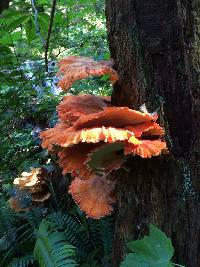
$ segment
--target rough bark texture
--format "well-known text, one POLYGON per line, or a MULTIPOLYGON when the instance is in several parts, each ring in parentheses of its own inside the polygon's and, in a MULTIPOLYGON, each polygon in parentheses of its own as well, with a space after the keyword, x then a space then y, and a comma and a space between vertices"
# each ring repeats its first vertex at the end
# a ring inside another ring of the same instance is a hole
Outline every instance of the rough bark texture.
POLYGON ((134 158, 127 163, 130 171, 126 172, 121 171, 115 174, 118 181, 117 189, 118 201, 118 207, 114 251, 114 266, 119 266, 119 262, 123 259, 125 251, 125 244, 128 239, 136 239, 141 236, 147 231, 149 223, 155 223, 171 237, 175 250, 174 262, 184 264, 188 267, 200 267, 200 204, 199 200, 200 154, 200 83, 199 76, 200 56, 199 52, 200 42, 199 36, 200 30, 200 1, 194 0, 107 0, 106 7, 107 24, 111 55, 115 60, 120 79, 114 89, 112 102, 119 106, 128 106, 136 109, 145 102, 150 111, 160 108, 160 122, 166 129, 166 138, 171 154, 162 158, 156 158, 147 160, 134 158))
POLYGON ((1 14, 3 10, 8 8, 9 6, 9 4, 10 0, 0 0, 0 14, 1 14))

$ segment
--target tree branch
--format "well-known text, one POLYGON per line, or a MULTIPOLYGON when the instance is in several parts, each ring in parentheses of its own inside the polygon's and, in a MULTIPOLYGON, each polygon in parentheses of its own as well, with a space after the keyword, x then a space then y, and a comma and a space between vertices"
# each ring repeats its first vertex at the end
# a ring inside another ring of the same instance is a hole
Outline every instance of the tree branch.
POLYGON ((46 43, 42 35, 41 35, 39 26, 38 21, 38 11, 36 7, 35 6, 34 0, 31 0, 32 7, 34 12, 34 20, 36 29, 36 33, 40 38, 42 45, 45 46, 46 44, 46 43))
MULTIPOLYGON (((33 73, 32 77, 26 80, 22 85, 21 89, 23 89, 27 84, 33 80, 33 78, 35 78, 44 68, 44 66, 42 66, 42 67, 38 69, 35 73, 33 73)), ((56 56, 52 58, 49 62, 50 63, 58 57, 63 51, 60 51, 56 56)))
POLYGON ((45 69, 47 73, 48 71, 48 52, 50 40, 51 33, 53 24, 54 16, 55 13, 57 0, 53 0, 52 5, 51 11, 49 24, 47 36, 45 48, 45 69))

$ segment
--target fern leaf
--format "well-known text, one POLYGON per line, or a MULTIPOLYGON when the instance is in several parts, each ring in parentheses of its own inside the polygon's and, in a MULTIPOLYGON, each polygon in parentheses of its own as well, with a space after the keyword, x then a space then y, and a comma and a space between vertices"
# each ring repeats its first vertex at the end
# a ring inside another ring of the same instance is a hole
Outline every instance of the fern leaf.
POLYGON ((50 223, 52 228, 59 231, 63 231, 67 242, 68 242, 77 248, 78 250, 77 252, 80 257, 84 257, 89 253, 87 252, 91 249, 91 245, 87 234, 82 226, 78 220, 66 213, 58 212, 57 213, 53 213, 48 215, 48 220, 50 223))
POLYGON ((112 251, 113 247, 114 235, 114 222, 113 217, 106 217, 108 218, 104 218, 98 221, 99 231, 101 240, 103 247, 105 257, 106 256, 111 256, 112 251))
POLYGON ((66 239, 63 233, 61 232, 55 232, 49 231, 48 226, 49 226, 47 221, 43 220, 39 228, 37 241, 36 242, 33 255, 34 255, 34 258, 38 263, 40 267, 73 267, 77 266, 76 262, 71 257, 75 255, 75 250, 73 246, 69 244, 66 243, 66 239))
POLYGON ((31 255, 27 255, 22 257, 17 258, 13 258, 9 263, 7 266, 8 267, 27 267, 31 264, 33 264, 33 256, 31 255))

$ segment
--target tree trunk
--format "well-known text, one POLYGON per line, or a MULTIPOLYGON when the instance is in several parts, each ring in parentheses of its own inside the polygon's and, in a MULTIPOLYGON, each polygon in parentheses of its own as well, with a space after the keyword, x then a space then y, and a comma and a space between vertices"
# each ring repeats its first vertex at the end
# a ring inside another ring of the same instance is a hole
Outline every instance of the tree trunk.
POLYGON ((3 10, 7 9, 9 6, 9 2, 12 0, 0 0, 0 14, 1 14, 3 10))
POLYGON ((165 137, 170 151, 169 155, 158 158, 144 159, 134 157, 127 162, 128 171, 121 170, 115 174, 117 180, 117 213, 114 250, 113 257, 114 262, 113 266, 119 266, 120 261, 124 258, 127 240, 140 238, 148 229, 149 222, 157 225, 171 237, 175 250, 174 262, 191 267, 200 267, 200 207, 199 198, 200 164, 200 81, 199 76, 200 60, 199 49, 200 41, 199 36, 200 2, 195 0, 107 0, 106 5, 107 26, 111 53, 111 57, 115 59, 115 67, 121 78, 116 85, 112 97, 113 103, 118 106, 128 106, 136 109, 145 102, 149 110, 153 111, 159 108, 160 123, 165 129, 166 133, 165 137))

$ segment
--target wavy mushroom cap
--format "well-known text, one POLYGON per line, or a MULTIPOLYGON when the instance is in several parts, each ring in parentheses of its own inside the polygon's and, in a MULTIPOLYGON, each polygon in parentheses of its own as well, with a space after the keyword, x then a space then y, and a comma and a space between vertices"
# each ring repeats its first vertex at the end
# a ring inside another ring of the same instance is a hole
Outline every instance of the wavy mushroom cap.
POLYGON ((161 154, 162 152, 166 153, 167 148, 166 147, 166 142, 164 142, 160 140, 141 140, 141 144, 137 145, 136 145, 130 141, 132 141, 131 139, 131 137, 127 143, 126 141, 126 144, 124 148, 124 154, 127 155, 129 154, 138 155, 143 158, 150 158, 153 156, 157 156, 161 154))
POLYGON ((99 126, 97 127, 104 126, 109 126, 118 128, 122 128, 128 126, 133 126, 144 123, 149 122, 155 122, 157 119, 157 115, 152 115, 148 113, 145 113, 130 109, 127 107, 105 107, 104 111, 88 115, 84 115, 79 118, 74 124, 73 127, 78 130, 79 129, 94 127, 99 126))
POLYGON ((63 75, 62 79, 59 81, 58 86, 60 86, 63 90, 67 90, 71 87, 73 83, 79 80, 86 78, 90 76, 101 76, 106 74, 109 75, 109 76, 111 83, 114 83, 119 79, 116 71, 112 69, 113 61, 113 60, 97 62, 90 58, 77 56, 69 56, 60 61, 58 65, 60 68, 58 74, 59 75, 63 75))
POLYGON ((74 200, 80 207, 88 216, 89 217, 95 219, 100 219, 100 218, 105 216, 111 214, 112 210, 113 210, 112 205, 115 201, 114 193, 113 192, 115 187, 115 183, 105 178, 107 177, 101 176, 94 176, 87 180, 82 180, 77 177, 72 182, 69 189, 69 194, 70 192, 74 200))
POLYGON ((107 127, 101 126, 103 127, 98 127, 86 129, 78 130, 74 130, 74 128, 69 128, 65 124, 61 123, 52 128, 42 132, 41 131, 40 138, 42 138, 42 147, 45 148, 52 149, 53 144, 54 145, 58 145, 62 147, 69 147, 79 143, 98 143, 102 141, 108 143, 113 143, 119 141, 123 141, 128 140, 131 136, 133 141, 134 140, 135 140, 135 144, 140 143, 137 138, 134 137, 134 133, 131 132, 122 128, 107 127))
POLYGON ((59 163, 63 170, 63 174, 71 173, 72 176, 79 176, 79 178, 84 179, 88 179, 90 178, 92 174, 92 170, 85 164, 86 159, 87 161, 88 154, 98 145, 94 144, 80 143, 82 144, 75 145, 71 147, 62 149, 58 154, 59 158, 60 158, 59 163))
POLYGON ((31 194, 31 197, 33 201, 43 202, 44 201, 49 198, 51 194, 48 192, 45 180, 45 173, 43 169, 41 168, 31 168, 33 169, 29 172, 23 172, 21 175, 21 177, 15 178, 13 184, 17 186, 20 191, 25 191, 31 194))
POLYGON ((35 168, 30 171, 32 172, 25 172, 21 173, 21 177, 15 178, 13 184, 19 186, 17 187, 22 188, 26 187, 26 188, 35 186, 39 184, 40 183, 41 173, 41 168, 35 168))
POLYGON ((61 121, 72 127, 73 123, 83 115, 87 115, 103 111, 104 108, 110 106, 110 100, 111 100, 109 96, 97 96, 86 94, 82 94, 77 96, 72 95, 66 96, 64 97, 62 102, 57 106, 58 117, 59 117, 61 121))

